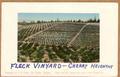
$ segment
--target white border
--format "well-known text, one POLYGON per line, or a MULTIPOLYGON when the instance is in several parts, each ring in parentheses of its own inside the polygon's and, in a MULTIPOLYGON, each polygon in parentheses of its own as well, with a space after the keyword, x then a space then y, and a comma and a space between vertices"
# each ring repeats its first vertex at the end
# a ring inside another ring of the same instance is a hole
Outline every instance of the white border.
POLYGON ((7 3, 3 2, 2 5, 2 36, 1 41, 2 39, 1 52, 1 59, 2 57, 1 64, 1 74, 4 76, 45 76, 117 76, 117 68, 118 62, 117 64, 118 58, 118 35, 118 4, 116 3, 75 3, 62 3, 64 2, 56 3, 33 3, 23 3, 11 2, 7 3), (17 35, 17 14, 20 13, 24 13, 22 12, 27 13, 25 12, 30 13, 28 12, 35 13, 99 13, 100 15, 100 64, 110 64, 114 65, 114 68, 112 70, 102 69, 95 69, 97 70, 89 69, 76 69, 72 70, 68 69, 69 68, 54 70, 56 69, 50 69, 46 70, 42 69, 38 69, 36 70, 31 68, 31 69, 20 70, 20 69, 11 70, 10 68, 10 64, 13 63, 17 62, 16 58, 17 58, 17 35), (34 71, 35 72, 43 71, 44 73, 30 73, 34 71), (53 73, 55 72, 55 71, 60 72, 64 72, 60 74, 53 73), (79 72, 77 73, 63 73, 65 72, 79 72), (49 72, 51 72, 51 74, 49 74, 45 73, 46 71, 49 72), (27 73, 24 72, 29 72, 27 73))

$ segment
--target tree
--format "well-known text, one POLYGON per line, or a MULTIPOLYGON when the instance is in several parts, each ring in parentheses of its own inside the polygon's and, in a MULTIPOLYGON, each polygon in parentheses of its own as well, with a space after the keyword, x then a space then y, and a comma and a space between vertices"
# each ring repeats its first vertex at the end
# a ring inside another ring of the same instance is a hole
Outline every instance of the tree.
POLYGON ((52 19, 50 22, 54 22, 52 19))
POLYGON ((100 22, 99 18, 97 21, 98 22, 100 22))
POLYGON ((81 22, 80 18, 77 22, 81 22))
POLYGON ((74 19, 73 22, 76 22, 74 19))
POLYGON ((38 23, 40 23, 39 19, 37 22, 38 23))
POLYGON ((94 18, 93 22, 97 22, 97 20, 98 19, 94 18))

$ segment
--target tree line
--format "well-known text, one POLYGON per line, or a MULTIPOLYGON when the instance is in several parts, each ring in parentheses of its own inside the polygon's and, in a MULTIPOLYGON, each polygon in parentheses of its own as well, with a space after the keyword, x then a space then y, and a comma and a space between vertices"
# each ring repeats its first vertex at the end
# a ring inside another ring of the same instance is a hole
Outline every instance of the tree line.
POLYGON ((18 24, 22 25, 31 24, 43 23, 52 22, 76 22, 87 23, 91 23, 89 22, 96 23, 94 22, 99 23, 100 21, 100 19, 95 19, 97 18, 91 19, 93 18, 86 20, 77 19, 79 20, 59 20, 59 19, 47 21, 40 20, 27 22, 27 21, 18 22, 18 24))

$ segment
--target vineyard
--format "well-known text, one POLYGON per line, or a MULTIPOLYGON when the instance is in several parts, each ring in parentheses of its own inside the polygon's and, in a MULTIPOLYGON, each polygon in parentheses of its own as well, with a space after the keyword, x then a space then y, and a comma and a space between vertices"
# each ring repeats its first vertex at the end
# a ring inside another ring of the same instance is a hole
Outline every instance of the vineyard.
POLYGON ((88 23, 70 22, 51 22, 49 23, 39 23, 22 25, 18 25, 18 62, 99 62, 99 23, 88 23))

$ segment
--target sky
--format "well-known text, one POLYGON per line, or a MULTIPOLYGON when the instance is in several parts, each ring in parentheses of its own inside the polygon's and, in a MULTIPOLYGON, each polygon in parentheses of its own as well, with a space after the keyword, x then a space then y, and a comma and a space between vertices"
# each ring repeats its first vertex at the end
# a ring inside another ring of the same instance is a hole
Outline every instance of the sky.
POLYGON ((99 14, 97 13, 19 13, 18 16, 18 20, 19 22, 26 21, 28 22, 33 21, 38 21, 38 20, 42 21, 43 20, 44 21, 57 20, 57 19, 62 20, 79 20, 77 19, 86 20, 92 18, 100 19, 99 18, 99 14))

